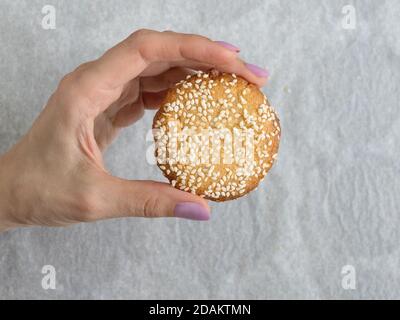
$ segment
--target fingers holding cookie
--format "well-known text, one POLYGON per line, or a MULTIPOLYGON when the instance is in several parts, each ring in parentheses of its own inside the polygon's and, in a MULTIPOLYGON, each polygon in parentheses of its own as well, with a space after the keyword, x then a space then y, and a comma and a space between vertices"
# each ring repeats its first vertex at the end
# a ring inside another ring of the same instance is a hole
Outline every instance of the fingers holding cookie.
POLYGON ((170 217, 175 217, 196 220, 208 220, 210 217, 210 209, 207 202, 203 199, 195 195, 175 189, 167 184, 153 181, 148 181, 126 180, 104 175, 96 187, 96 214, 91 218, 94 220, 124 217, 142 217, 147 218, 170 217))
POLYGON ((203 36, 171 32, 162 32, 147 30, 138 30, 126 39, 109 50, 90 67, 95 70, 98 76, 98 80, 109 87, 120 86, 138 76, 154 76, 166 71, 171 68, 178 67, 183 67, 195 69, 210 68, 216 68, 226 72, 235 73, 258 85, 262 85, 265 82, 263 77, 252 72, 242 60, 238 59, 237 52, 229 49, 218 42, 213 41, 203 36))

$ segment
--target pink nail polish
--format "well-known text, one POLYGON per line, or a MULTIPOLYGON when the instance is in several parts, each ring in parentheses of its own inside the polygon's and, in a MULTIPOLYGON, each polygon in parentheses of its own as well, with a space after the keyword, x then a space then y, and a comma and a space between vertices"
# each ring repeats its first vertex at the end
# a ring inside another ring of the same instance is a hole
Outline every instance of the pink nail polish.
POLYGON ((246 67, 254 74, 259 77, 266 78, 270 77, 269 76, 269 72, 267 70, 257 66, 253 64, 247 63, 246 62, 246 67))
POLYGON ((193 220, 203 221, 211 219, 210 218, 210 214, 208 210, 206 208, 199 204, 191 202, 184 202, 177 204, 174 210, 174 213, 175 217, 193 220))
POLYGON ((231 51, 238 52, 240 51, 240 48, 234 45, 224 41, 215 41, 215 42, 231 51))

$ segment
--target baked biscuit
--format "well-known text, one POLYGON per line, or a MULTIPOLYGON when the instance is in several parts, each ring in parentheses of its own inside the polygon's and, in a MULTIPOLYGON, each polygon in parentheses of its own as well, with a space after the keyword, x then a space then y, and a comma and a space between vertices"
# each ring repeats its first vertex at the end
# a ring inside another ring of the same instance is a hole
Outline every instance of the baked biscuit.
POLYGON ((222 73, 214 70, 209 73, 198 72, 181 81, 169 90, 161 107, 155 115, 153 123, 153 133, 155 141, 155 154, 158 166, 174 187, 214 201, 232 200, 245 195, 257 187, 270 169, 277 155, 280 138, 280 126, 278 117, 265 96, 257 87, 237 75, 222 73))

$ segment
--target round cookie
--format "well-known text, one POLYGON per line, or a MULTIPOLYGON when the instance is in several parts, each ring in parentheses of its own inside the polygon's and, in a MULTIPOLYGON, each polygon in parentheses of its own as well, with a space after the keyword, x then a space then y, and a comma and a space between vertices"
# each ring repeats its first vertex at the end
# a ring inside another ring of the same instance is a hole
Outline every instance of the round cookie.
POLYGON ((222 73, 214 70, 209 73, 198 72, 181 81, 169 90, 161 107, 155 115, 153 123, 153 133, 155 141, 155 154, 158 166, 174 187, 214 201, 232 200, 245 195, 257 187, 271 167, 277 155, 280 137, 280 126, 278 117, 265 96, 257 87, 237 75, 222 73))

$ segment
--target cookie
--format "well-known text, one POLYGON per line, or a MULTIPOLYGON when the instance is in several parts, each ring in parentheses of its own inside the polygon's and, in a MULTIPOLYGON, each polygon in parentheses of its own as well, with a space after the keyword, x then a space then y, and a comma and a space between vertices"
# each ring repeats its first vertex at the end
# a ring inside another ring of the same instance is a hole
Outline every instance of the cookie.
POLYGON ((233 74, 221 73, 214 70, 209 73, 198 72, 181 81, 168 91, 163 103, 153 119, 153 134, 155 142, 155 153, 157 164, 165 176, 175 188, 192 193, 213 201, 224 201, 236 199, 255 189, 271 168, 277 155, 281 132, 278 116, 258 87, 233 74))

